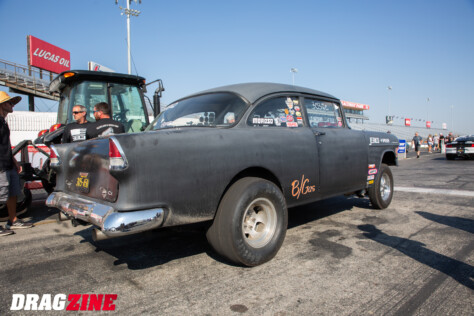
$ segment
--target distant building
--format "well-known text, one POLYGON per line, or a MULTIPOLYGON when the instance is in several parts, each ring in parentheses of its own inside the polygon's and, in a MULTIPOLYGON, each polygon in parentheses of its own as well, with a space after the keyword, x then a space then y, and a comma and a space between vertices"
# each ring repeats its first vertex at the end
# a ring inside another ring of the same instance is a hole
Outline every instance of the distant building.
POLYGON ((365 119, 366 120, 370 120, 368 116, 364 115, 364 110, 369 110, 369 105, 346 101, 341 100, 341 103, 347 119, 349 123, 354 123, 363 124, 365 119))

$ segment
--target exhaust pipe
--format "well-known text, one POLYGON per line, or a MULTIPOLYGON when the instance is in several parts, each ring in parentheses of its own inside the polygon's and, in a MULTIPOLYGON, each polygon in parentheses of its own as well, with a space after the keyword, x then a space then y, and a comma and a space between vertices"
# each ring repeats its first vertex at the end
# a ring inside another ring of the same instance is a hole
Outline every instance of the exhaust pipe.
POLYGON ((56 219, 58 223, 60 223, 64 221, 70 220, 71 218, 67 215, 60 211, 58 214, 56 219))
POLYGON ((105 235, 102 231, 96 228, 95 227, 92 231, 92 238, 94 242, 101 241, 101 240, 110 239, 116 237, 117 237, 117 235, 109 236, 105 235))

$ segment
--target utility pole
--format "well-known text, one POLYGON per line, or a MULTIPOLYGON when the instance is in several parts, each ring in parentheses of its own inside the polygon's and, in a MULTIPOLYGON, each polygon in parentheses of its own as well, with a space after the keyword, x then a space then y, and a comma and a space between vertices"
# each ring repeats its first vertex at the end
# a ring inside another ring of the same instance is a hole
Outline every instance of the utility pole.
MULTIPOLYGON (((122 15, 126 14, 127 18, 127 43, 128 63, 128 74, 131 74, 131 50, 130 29, 130 15, 138 17, 141 12, 141 11, 130 9, 130 4, 132 0, 125 0, 127 4, 127 5, 126 9, 119 5, 119 9, 122 10, 121 16, 122 15)), ((119 0, 115 0, 115 2, 117 5, 119 0)), ((141 5, 141 0, 138 0, 138 4, 139 2, 141 5)), ((134 0, 135 2, 136 4, 137 0, 134 0)))

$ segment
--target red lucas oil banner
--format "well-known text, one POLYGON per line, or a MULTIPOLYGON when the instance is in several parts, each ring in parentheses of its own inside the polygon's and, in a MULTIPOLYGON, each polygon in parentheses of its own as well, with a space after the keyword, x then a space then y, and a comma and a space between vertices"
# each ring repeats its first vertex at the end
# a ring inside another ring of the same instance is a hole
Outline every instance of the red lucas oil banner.
POLYGON ((70 70, 70 52, 30 35, 27 36, 28 54, 28 64, 31 66, 38 67, 38 68, 56 73, 60 73, 64 71, 70 70))

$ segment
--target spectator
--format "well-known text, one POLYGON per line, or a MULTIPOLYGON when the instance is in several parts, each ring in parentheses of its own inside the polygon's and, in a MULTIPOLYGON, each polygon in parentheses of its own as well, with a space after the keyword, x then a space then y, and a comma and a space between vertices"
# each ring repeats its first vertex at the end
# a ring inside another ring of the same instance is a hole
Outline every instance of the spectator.
POLYGON ((415 151, 417 154, 417 158, 421 157, 420 156, 420 149, 422 141, 422 137, 421 136, 420 137, 418 132, 416 132, 415 135, 412 140, 412 146, 414 146, 415 151))
POLYGON ((435 151, 438 151, 439 149, 439 138, 437 134, 435 134, 433 138, 434 148, 435 151))
POLYGON ((34 226, 33 224, 24 222, 16 217, 17 196, 21 193, 20 181, 18 173, 21 171, 19 164, 13 156, 10 139, 10 131, 5 119, 8 114, 13 112, 13 107, 22 99, 19 96, 11 98, 5 91, 0 91, 0 203, 6 203, 9 216, 5 229, 0 226, 0 236, 6 236, 14 233, 11 229, 29 228, 34 226))
POLYGON ((124 126, 120 123, 110 118, 110 109, 109 105, 105 102, 99 102, 94 107, 94 116, 97 122, 90 123, 87 129, 87 139, 112 135, 126 132, 125 131, 124 126))
POLYGON ((432 134, 429 134, 427 139, 428 149, 428 153, 432 153, 433 146, 434 142, 433 144, 433 139, 432 134))
POLYGON ((455 138, 452 132, 449 132, 448 137, 447 135, 446 143, 451 142, 453 142, 455 138))
POLYGON ((62 138, 61 142, 64 143, 77 142, 86 140, 86 134, 87 126, 89 123, 86 118, 87 113, 86 108, 82 105, 75 105, 73 108, 73 115, 75 122, 66 125, 62 138))

